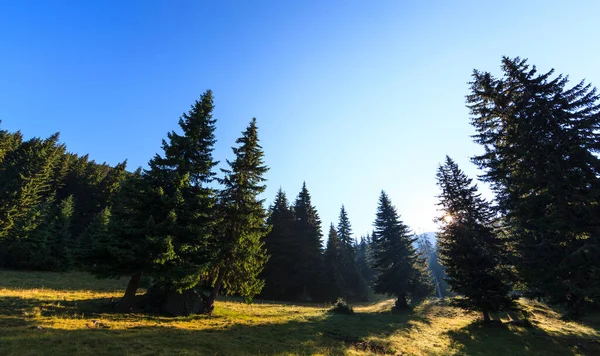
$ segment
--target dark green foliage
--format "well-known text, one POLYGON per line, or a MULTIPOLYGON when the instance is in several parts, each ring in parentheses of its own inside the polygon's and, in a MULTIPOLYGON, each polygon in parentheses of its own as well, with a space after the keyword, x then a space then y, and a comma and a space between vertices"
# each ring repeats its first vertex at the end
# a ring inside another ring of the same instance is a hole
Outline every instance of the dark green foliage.
POLYGON ((420 259, 413 245, 415 241, 408 227, 404 225, 386 193, 382 191, 379 200, 378 208, 374 225, 373 240, 374 249, 373 254, 373 266, 378 273, 373 286, 376 293, 393 295, 397 297, 396 308, 401 309, 407 307, 409 301, 416 302, 430 295, 433 291, 433 287, 426 269, 425 261, 420 259))
POLYGON ((372 238, 368 235, 364 236, 366 237, 361 237, 360 241, 357 246, 356 251, 356 264, 359 272, 366 284, 369 285, 375 280, 376 272, 372 267, 373 252, 372 243, 372 238))
POLYGON ((239 146, 232 148, 236 158, 232 161, 227 161, 230 169, 223 169, 224 178, 220 180, 223 187, 219 197, 218 208, 220 216, 219 224, 214 237, 213 251, 215 258, 211 265, 211 275, 213 283, 213 291, 210 302, 211 308, 217 293, 222 289, 228 294, 239 294, 247 301, 251 301, 254 296, 259 293, 263 287, 264 281, 258 278, 267 260, 267 256, 263 241, 269 230, 266 223, 267 213, 259 196, 266 188, 264 175, 269 171, 263 160, 264 153, 259 143, 256 119, 252 119, 251 123, 236 142, 239 146))
POLYGON ((347 300, 351 300, 356 301, 360 300, 364 301, 367 297, 367 287, 366 283, 359 272, 356 262, 355 240, 352 236, 352 231, 350 222, 344 206, 341 206, 339 221, 337 229, 337 236, 339 240, 339 253, 338 257, 339 263, 339 279, 338 283, 341 288, 341 293, 337 296, 341 296, 347 300))
POLYGON ((342 270, 343 268, 340 257, 341 253, 341 246, 338 234, 333 224, 331 224, 329 229, 328 238, 324 255, 324 268, 323 272, 324 284, 323 295, 326 300, 334 300, 343 294, 342 277, 342 270))
POLYGON ((121 189, 117 194, 111 209, 106 208, 97 215, 80 239, 79 252, 82 261, 90 272, 100 278, 117 278, 142 272, 152 275, 157 266, 175 258, 171 241, 160 235, 159 230, 166 230, 168 226, 158 226, 161 224, 166 225, 170 220, 157 222, 150 207, 160 207, 164 198, 159 191, 154 190, 143 177, 139 170, 124 181, 121 189))
POLYGON ((489 312, 498 310, 510 304, 508 293, 511 289, 509 283, 511 279, 506 263, 505 248, 494 225, 494 215, 490 206, 477 192, 477 188, 450 157, 446 157, 445 163, 438 168, 437 178, 441 193, 439 197, 439 203, 445 216, 439 219, 442 224, 441 230, 438 235, 441 259, 447 275, 447 282, 453 291, 465 297, 466 306, 482 311, 484 316, 484 320, 489 321, 489 312))
POLYGON ((74 204, 74 211, 71 234, 75 240, 79 239, 81 234, 88 226, 97 214, 105 208, 110 206, 113 198, 120 184, 127 174, 126 170, 126 162, 119 163, 115 167, 90 161, 87 155, 79 157, 73 154, 67 153, 62 159, 56 174, 61 177, 61 184, 57 192, 57 199, 61 200, 69 196, 73 196, 74 204))
POLYGON ((162 145, 164 156, 156 155, 149 163, 150 169, 144 172, 143 178, 153 193, 157 195, 153 210, 149 212, 153 219, 148 236, 163 241, 159 244, 164 248, 153 267, 158 269, 154 276, 163 289, 174 289, 180 291, 193 288, 206 278, 210 262, 214 257, 209 250, 209 243, 214 232, 216 221, 215 207, 217 194, 207 185, 213 181, 215 174, 213 170, 217 163, 212 156, 215 139, 214 133, 216 120, 212 118, 213 100, 212 93, 209 89, 192 106, 189 112, 183 114, 179 121, 183 136, 171 131, 168 135, 168 140, 164 140, 162 145))
MULTIPOLYGON (((215 219, 215 193, 203 185, 211 181, 214 174, 211 169, 217 164, 212 159, 214 139, 215 121, 212 117, 212 93, 208 90, 179 121, 183 135, 171 132, 163 143, 164 156, 157 155, 150 161, 148 170, 134 174, 127 179, 114 199, 107 228, 103 223, 108 213, 102 212, 93 228, 86 233, 82 250, 91 271, 101 278, 118 278, 124 275, 134 276, 124 298, 129 304, 128 293, 134 294, 142 274, 150 275, 161 289, 179 291, 191 289, 198 285, 207 276, 210 259, 208 245, 214 229, 215 219), (85 252, 86 244, 90 244, 90 250, 85 252)), ((118 188, 114 183, 121 176, 116 169, 103 186, 105 192, 118 188)))
POLYGON ((7 153, 0 165, 0 252, 0 262, 2 266, 14 268, 40 268, 39 258, 44 255, 49 243, 40 236, 33 236, 35 232, 44 227, 52 217, 54 195, 59 184, 55 179, 55 169, 59 165, 61 157, 64 153, 65 147, 58 144, 58 133, 47 139, 34 138, 24 142, 7 153))
MULTIPOLYGON (((22 142, 22 136, 21 132, 11 133, 5 130, 0 130, 0 166, 4 158, 7 154, 17 148, 22 142)), ((0 125, 2 122, 0 119, 0 125)))
POLYGON ((264 240, 269 259, 264 269, 262 276, 266 282, 261 295, 265 299, 290 300, 296 297, 292 294, 295 288, 294 281, 289 277, 293 275, 296 262, 296 247, 294 243, 294 227, 295 221, 294 216, 284 192, 280 189, 271 208, 267 223, 272 228, 264 240))
POLYGON ((561 75, 553 77, 553 71, 541 74, 525 60, 505 57, 502 61, 502 78, 497 78, 486 72, 474 71, 470 94, 467 99, 472 116, 472 123, 476 130, 475 141, 485 147, 485 153, 472 159, 484 171, 483 180, 489 183, 496 194, 499 210, 504 214, 504 229, 514 242, 518 270, 530 293, 564 305, 571 313, 581 313, 589 303, 598 303, 600 292, 600 235, 598 218, 600 214, 600 160, 597 155, 600 148, 600 97, 594 89, 582 82, 568 89, 568 78, 561 75))
POLYGON ((347 303, 343 298, 338 298, 335 303, 335 304, 332 308, 328 310, 328 313, 335 314, 349 315, 353 315, 355 313, 354 312, 353 308, 349 305, 347 303))
POLYGON ((311 198, 305 182, 295 202, 294 211, 296 221, 294 230, 295 235, 294 240, 297 247, 297 257, 294 274, 291 276, 297 286, 296 296, 303 300, 315 299, 318 300, 323 298, 322 293, 323 288, 322 269, 322 258, 323 248, 321 239, 322 235, 321 228, 321 221, 315 207, 311 204, 311 198))
POLYGON ((73 179, 77 171, 77 164, 82 161, 75 155, 64 152, 66 147, 58 142, 58 133, 47 139, 33 138, 23 142, 20 133, 10 134, 5 131, 0 132, 0 218, 0 267, 27 269, 56 270, 64 271, 72 267, 75 262, 73 258, 80 232, 90 223, 89 217, 94 215, 106 206, 113 192, 112 190, 99 191, 93 194, 84 194, 88 192, 96 192, 94 182, 102 183, 105 176, 114 175, 113 186, 125 175, 125 167, 124 163, 113 170, 109 165, 98 165, 85 159, 82 171, 88 172, 73 179), (88 179, 93 174, 96 178, 88 179))
POLYGON ((45 235, 43 239, 47 244, 48 254, 45 260, 46 264, 39 269, 59 271, 66 271, 72 266, 73 262, 72 252, 74 251, 74 242, 71 233, 71 222, 74 210, 73 197, 69 196, 58 204, 54 204, 51 209, 51 213, 46 220, 43 226, 33 234, 41 234, 45 235))

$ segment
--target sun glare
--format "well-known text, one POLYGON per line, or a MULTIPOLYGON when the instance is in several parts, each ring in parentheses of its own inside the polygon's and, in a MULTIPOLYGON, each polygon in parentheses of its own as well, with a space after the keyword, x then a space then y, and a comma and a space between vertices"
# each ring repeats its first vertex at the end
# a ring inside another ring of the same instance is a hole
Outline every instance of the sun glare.
POLYGON ((448 214, 449 215, 445 215, 443 219, 445 222, 449 224, 450 223, 452 223, 453 219, 453 217, 452 216, 448 214))

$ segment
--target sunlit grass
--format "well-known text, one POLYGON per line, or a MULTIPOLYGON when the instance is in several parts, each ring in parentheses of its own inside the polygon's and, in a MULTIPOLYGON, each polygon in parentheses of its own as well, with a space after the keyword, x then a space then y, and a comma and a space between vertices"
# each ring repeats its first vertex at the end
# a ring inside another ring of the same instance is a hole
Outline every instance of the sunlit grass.
MULTIPOLYGON (((257 302, 249 305, 234 299, 218 300, 213 316, 170 317, 137 313, 125 314, 111 313, 110 302, 119 298, 127 281, 99 281, 83 273, 69 273, 65 274, 0 271, 0 355, 241 355, 295 355, 300 354, 345 355, 401 354, 406 355, 522 355, 527 354, 550 355, 587 355, 600 354, 599 318, 592 316, 577 322, 563 322, 558 314, 539 302, 521 301, 520 305, 535 326, 529 329, 515 326, 484 327, 478 321, 480 315, 450 306, 446 301, 426 301, 409 312, 395 314, 390 312, 394 300, 385 300, 377 303, 354 305, 355 314, 351 316, 328 314, 326 305, 257 302)), ((522 311, 494 315, 505 322, 520 316, 522 311)))

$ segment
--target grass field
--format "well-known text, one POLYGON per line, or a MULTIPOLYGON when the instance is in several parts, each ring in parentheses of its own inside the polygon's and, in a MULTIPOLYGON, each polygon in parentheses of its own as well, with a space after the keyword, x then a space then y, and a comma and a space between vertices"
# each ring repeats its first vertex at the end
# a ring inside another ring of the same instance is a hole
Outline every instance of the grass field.
MULTIPOLYGON (((591 315, 577 323, 560 321, 558 314, 541 304, 530 301, 520 301, 521 306, 529 315, 534 327, 528 329, 511 325, 485 327, 477 322, 478 315, 449 306, 443 301, 428 301, 403 314, 391 314, 392 300, 355 306, 356 314, 351 316, 327 314, 325 305, 296 305, 259 301, 250 305, 233 300, 218 300, 213 316, 199 316, 175 318, 143 314, 113 314, 108 307, 112 298, 119 298, 127 281, 99 281, 83 273, 45 273, 0 271, 0 355, 281 355, 463 355, 600 355, 600 317, 591 315)), ((508 322, 511 314, 502 314, 494 316, 508 322)))

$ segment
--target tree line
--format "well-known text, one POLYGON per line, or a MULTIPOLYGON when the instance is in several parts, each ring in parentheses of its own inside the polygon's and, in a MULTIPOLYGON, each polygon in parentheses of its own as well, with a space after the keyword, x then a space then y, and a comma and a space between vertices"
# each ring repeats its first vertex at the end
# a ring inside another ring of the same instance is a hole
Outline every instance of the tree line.
POLYGON ((371 238, 365 237, 359 245, 355 240, 346 210, 342 206, 338 228, 331 227, 327 247, 323 247, 320 219, 305 184, 292 207, 281 189, 268 212, 259 196, 265 191, 264 174, 268 171, 259 142, 256 120, 252 120, 233 148, 234 159, 225 161, 228 168, 215 172, 218 163, 212 156, 216 120, 212 117, 213 103, 212 91, 206 91, 179 120, 180 133, 172 131, 162 143, 162 152, 149 160, 148 168, 127 173, 124 162, 112 168, 66 152, 56 134, 45 140, 36 137, 24 142, 20 133, 1 132, 2 158, 0 162, 2 201, 2 268, 13 268, 65 271, 72 268, 85 269, 100 278, 118 278, 129 275, 129 284, 117 308, 125 311, 134 306, 136 293, 144 275, 153 281, 148 293, 153 296, 146 304, 160 303, 172 310, 184 307, 183 299, 171 303, 180 295, 191 295, 192 304, 202 301, 193 311, 211 312, 217 294, 237 294, 249 301, 258 294, 270 299, 329 301, 342 297, 352 301, 367 300, 370 282, 375 283, 376 291, 397 293, 404 307, 409 299, 422 298, 431 286, 425 265, 413 246, 414 240, 407 227, 403 225, 386 195, 382 193, 385 214, 371 238), (413 275, 400 289, 386 285, 388 276, 378 281, 375 270, 388 271, 389 277, 402 279, 407 272, 413 275))
POLYGON ((431 295, 459 294, 461 306, 480 310, 487 321, 491 312, 508 306, 518 293, 560 305, 570 315, 578 315, 600 304, 600 225, 599 94, 584 81, 567 88, 568 78, 550 71, 541 74, 524 59, 503 57, 501 77, 475 70, 467 100, 476 134, 472 137, 485 151, 471 160, 483 172, 479 179, 489 184, 496 198, 491 202, 482 198, 476 185, 449 156, 437 169, 440 214, 436 245, 414 234, 403 222, 387 194, 381 191, 372 234, 355 239, 346 207, 341 206, 338 224, 330 224, 325 245, 319 215, 305 183, 293 203, 280 188, 268 210, 261 196, 265 189, 266 166, 255 119, 250 122, 232 148, 233 157, 219 173, 212 153, 215 142, 212 91, 205 92, 179 120, 180 133, 170 132, 162 143, 162 152, 149 160, 148 168, 127 172, 125 162, 112 167, 67 152, 56 134, 46 139, 23 140, 23 135, 0 130, 0 267, 65 271, 71 268, 85 269, 100 278, 131 278, 119 308, 127 311, 134 305, 136 292, 144 275, 152 280, 147 303, 171 304, 189 314, 189 305, 200 301, 196 311, 210 313, 218 294, 239 295, 249 302, 255 297, 282 300, 331 301, 340 296, 350 301, 365 301, 372 292, 397 296, 396 307, 400 309, 431 295))

